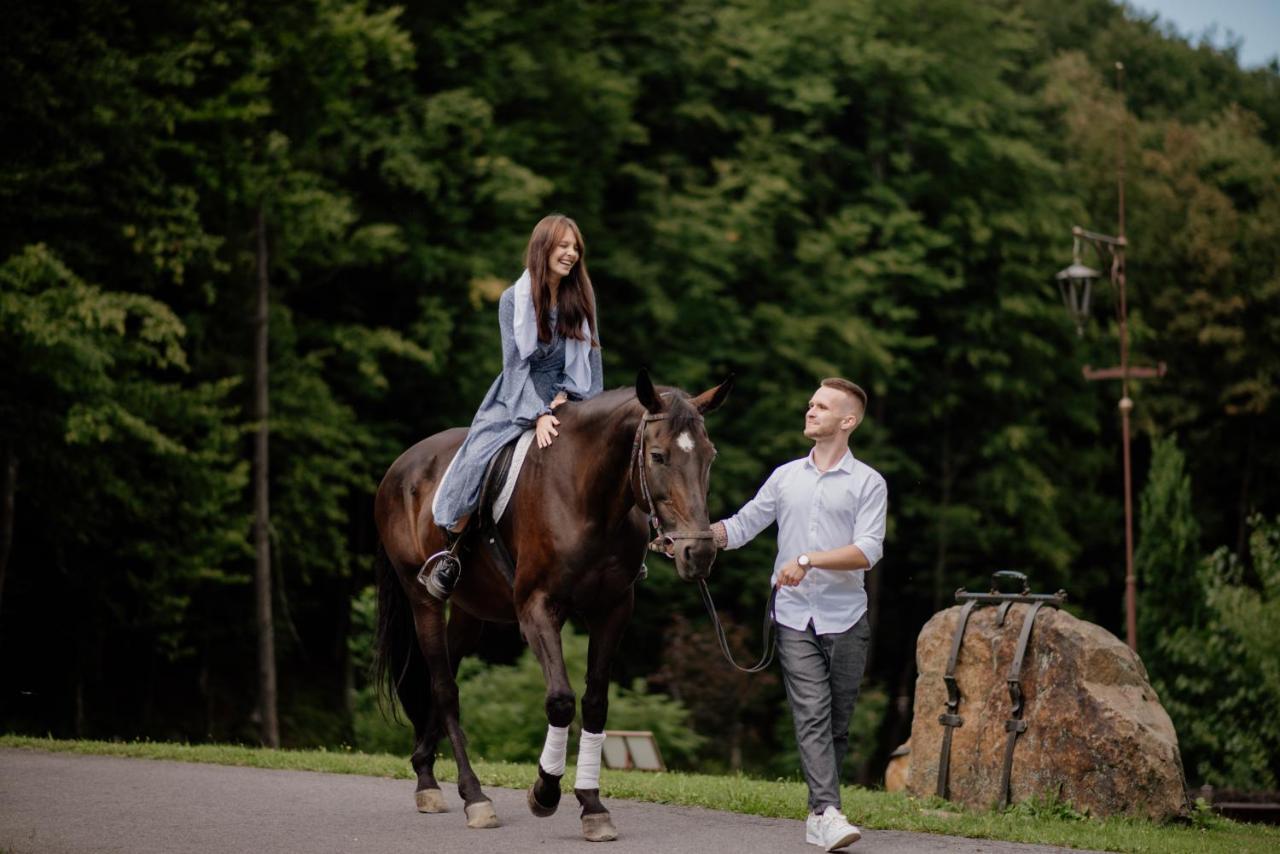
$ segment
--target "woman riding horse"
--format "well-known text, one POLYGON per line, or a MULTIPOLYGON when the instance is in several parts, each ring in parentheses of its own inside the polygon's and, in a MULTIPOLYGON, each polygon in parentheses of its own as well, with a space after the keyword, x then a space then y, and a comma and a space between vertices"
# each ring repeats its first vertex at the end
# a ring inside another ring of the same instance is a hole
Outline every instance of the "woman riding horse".
POLYGON ((658 391, 642 371, 634 389, 619 389, 561 407, 558 440, 526 460, 498 529, 516 566, 512 582, 482 549, 468 554, 469 565, 453 592, 447 628, 444 604, 418 580, 425 559, 445 546, 445 534, 434 523, 430 507, 441 478, 467 433, 458 428, 429 437, 406 451, 387 471, 376 496, 375 513, 380 539, 379 562, 378 668, 413 722, 417 744, 411 760, 417 776, 416 799, 420 812, 443 812, 446 807, 433 771, 436 744, 443 733, 450 738, 469 827, 496 827, 498 819, 469 762, 459 716, 456 670, 460 659, 477 642, 482 621, 515 621, 541 665, 546 679, 547 735, 528 803, 535 816, 551 815, 557 809, 575 700, 562 657, 561 630, 571 612, 580 615, 588 626, 589 646, 575 791, 581 805, 584 837, 591 840, 615 839, 616 831, 599 797, 599 767, 607 713, 610 661, 632 612, 635 584, 653 524, 674 557, 677 572, 685 581, 707 577, 715 555, 705 503, 714 451, 702 415, 720 406, 730 390, 731 379, 693 398, 676 389, 658 391))
POLYGON ((492 384, 472 422, 466 438, 437 487, 431 510, 436 524, 444 530, 448 547, 431 557, 426 583, 428 592, 442 601, 448 599, 462 568, 457 552, 457 536, 464 530, 480 497, 483 476, 491 459, 507 444, 533 426, 539 449, 548 447, 557 433, 554 411, 568 400, 584 400, 599 394, 604 386, 597 332, 594 292, 586 266, 582 236, 574 220, 555 213, 544 218, 535 226, 525 253, 526 268, 519 280, 502 294, 499 303, 503 371, 492 384))

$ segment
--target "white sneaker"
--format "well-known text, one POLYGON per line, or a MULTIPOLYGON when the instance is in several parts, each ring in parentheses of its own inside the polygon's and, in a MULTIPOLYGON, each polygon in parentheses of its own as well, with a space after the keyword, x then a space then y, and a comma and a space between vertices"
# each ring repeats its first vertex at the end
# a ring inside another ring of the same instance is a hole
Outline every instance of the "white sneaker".
POLYGON ((861 831, 849 822, 845 816, 834 806, 828 806, 821 815, 810 814, 806 821, 806 842, 823 847, 826 852, 832 852, 857 842, 861 837, 861 831))

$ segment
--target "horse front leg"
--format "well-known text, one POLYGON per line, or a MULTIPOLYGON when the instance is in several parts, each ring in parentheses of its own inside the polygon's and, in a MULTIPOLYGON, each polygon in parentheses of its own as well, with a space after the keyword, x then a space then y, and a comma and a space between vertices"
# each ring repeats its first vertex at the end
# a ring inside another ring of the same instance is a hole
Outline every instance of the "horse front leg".
POLYGON ((628 589, 623 599, 603 615, 593 616, 589 621, 589 643, 586 688, 582 701, 583 726, 580 740, 574 791, 582 809, 583 836, 589 841, 610 841, 617 838, 617 832, 599 796, 599 780, 602 749, 608 709, 608 691, 612 660, 623 633, 631 618, 634 602, 633 590, 628 589))
MULTIPOLYGON (((443 813, 448 809, 434 774, 436 751, 440 738, 444 733, 443 716, 439 713, 438 706, 428 697, 428 710, 423 721, 419 715, 414 721, 416 741, 411 763, 417 777, 415 800, 419 813, 443 813)), ((481 636, 483 622, 460 608, 450 610, 446 631, 449 665, 455 681, 461 659, 474 650, 481 636)))
POLYGON ((491 802, 484 793, 467 755, 464 735, 460 722, 457 685, 450 659, 442 604, 424 595, 412 604, 419 643, 430 673, 432 701, 434 706, 430 726, 443 728, 450 740, 458 772, 458 791, 463 800, 468 828, 496 828, 499 823, 491 802))
POLYGON ((553 611, 544 596, 538 596, 521 610, 520 623, 525 639, 542 667, 546 688, 545 710, 548 722, 548 729, 539 761, 538 777, 531 786, 527 798, 531 812, 537 817, 546 817, 556 813, 561 795, 560 783, 565 769, 569 726, 574 717, 575 697, 569 682, 563 656, 561 640, 563 617, 553 611))

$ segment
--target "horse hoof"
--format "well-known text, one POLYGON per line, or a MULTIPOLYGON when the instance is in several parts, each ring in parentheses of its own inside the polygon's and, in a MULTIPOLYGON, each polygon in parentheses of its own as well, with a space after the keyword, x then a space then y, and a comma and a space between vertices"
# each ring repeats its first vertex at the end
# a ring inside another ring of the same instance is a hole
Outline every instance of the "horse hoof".
POLYGON ((535 793, 536 782, 530 786, 527 795, 527 799, 530 810, 533 815, 537 817, 548 817, 554 815, 558 808, 558 803, 550 806, 545 806, 537 800, 535 793))
POLYGON ((467 819, 467 827, 474 829, 482 829, 499 827, 500 823, 491 802, 486 800, 466 805, 464 809, 467 819))
POLYGON ((588 841, 603 842, 616 840, 618 835, 608 812, 582 815, 583 836, 588 841))
POLYGON ((440 789, 434 788, 429 788, 415 792, 417 810, 422 813, 440 813, 447 812, 448 808, 440 789))

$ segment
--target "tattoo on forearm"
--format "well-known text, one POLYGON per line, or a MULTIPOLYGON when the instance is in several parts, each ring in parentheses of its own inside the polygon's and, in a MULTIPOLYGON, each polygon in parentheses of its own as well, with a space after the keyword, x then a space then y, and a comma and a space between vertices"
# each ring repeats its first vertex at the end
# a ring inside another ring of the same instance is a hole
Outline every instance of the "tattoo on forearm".
POLYGON ((717 522, 711 525, 711 531, 713 535, 713 541, 718 548, 727 548, 727 532, 723 522, 717 522))

